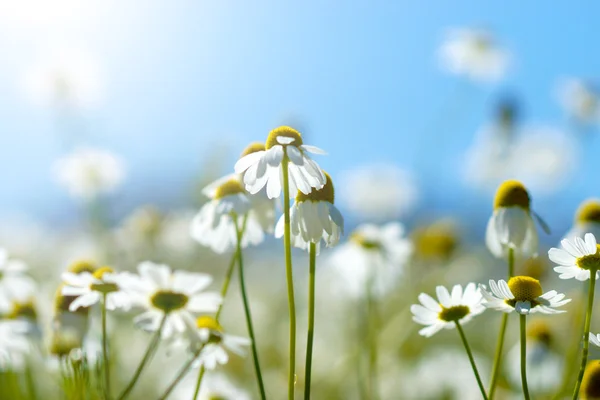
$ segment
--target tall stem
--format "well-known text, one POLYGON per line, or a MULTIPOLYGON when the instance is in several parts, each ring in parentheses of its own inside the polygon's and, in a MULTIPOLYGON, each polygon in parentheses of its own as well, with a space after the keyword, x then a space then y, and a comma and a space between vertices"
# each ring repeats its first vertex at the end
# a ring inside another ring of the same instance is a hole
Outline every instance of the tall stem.
POLYGON ((111 399, 110 378, 110 369, 108 353, 107 323, 107 311, 106 307, 108 294, 104 293, 103 298, 101 310, 102 328, 102 345, 104 366, 105 384, 105 395, 106 399, 111 399))
POLYGON ((367 291, 366 295, 367 299, 367 312, 366 331, 369 351, 368 368, 368 379, 369 397, 371 400, 375 400, 379 398, 378 383, 378 346, 377 339, 379 322, 379 318, 376 300, 373 293, 375 278, 373 269, 367 282, 367 291))
POLYGON ((316 264, 316 244, 311 241, 309 251, 309 282, 308 305, 308 321, 307 344, 305 370, 305 377, 304 400, 310 400, 311 382, 312 358, 313 347, 314 331, 315 298, 315 286, 316 264))
POLYGON ((473 370, 475 376, 480 390, 484 400, 487 400, 488 398, 485 391, 484 386, 481 379, 474 360, 471 350, 463 330, 462 327, 458 321, 454 321, 466 351, 473 370))
POLYGON ((526 374, 526 315, 521 313, 520 318, 520 352, 521 364, 520 368, 521 372, 521 377, 523 392, 525 400, 530 400, 526 374))
MULTIPOLYGON (((502 319, 500 330, 497 343, 489 390, 489 399, 493 400, 495 392, 502 359, 505 335, 508 321, 508 314, 504 313, 502 319)), ((508 249, 508 279, 514 276, 514 249, 510 246, 508 249)))
POLYGON ((236 229, 237 239, 237 250, 236 252, 238 261, 240 289, 243 302, 247 327, 251 340, 251 346, 255 371, 256 372, 257 380, 261 397, 262 400, 266 400, 266 395, 259 361, 253 325, 252 321, 251 312, 246 289, 243 267, 243 258, 241 245, 243 232, 238 228, 237 215, 232 215, 236 229))
POLYGON ((296 337, 296 316, 294 292, 292 263, 291 248, 291 237, 290 214, 289 206, 290 205, 288 159, 285 155, 282 161, 283 182, 284 202, 284 242, 287 288, 288 295, 289 315, 289 364, 288 387, 288 400, 294 400, 295 378, 295 359, 296 337))
POLYGON ((579 373, 575 388, 573 394, 572 399, 577 400, 585 370, 587 362, 589 347, 589 335, 594 299, 596 276, 597 269, 592 269, 594 270, 590 270, 590 285, 588 295, 588 301, 585 321, 584 330, 584 335, 583 352, 581 364, 579 373))
POLYGON ((171 384, 167 388, 163 394, 158 400, 165 400, 185 376, 189 370, 192 366, 194 362, 201 352, 202 348, 200 350, 196 351, 184 365, 180 370, 171 384))
POLYGON ((198 396, 204 376, 206 371, 204 367, 202 366, 200 369, 198 378, 196 384, 193 397, 192 396, 192 400, 196 400, 198 396))
POLYGON ((151 340, 143 358, 137 368, 130 382, 122 393, 118 398, 118 400, 122 400, 126 398, 132 390, 137 382, 143 370, 152 357, 153 354, 159 343, 161 336, 162 331, 167 319, 168 315, 169 314, 165 313, 161 321, 158 329, 151 340))

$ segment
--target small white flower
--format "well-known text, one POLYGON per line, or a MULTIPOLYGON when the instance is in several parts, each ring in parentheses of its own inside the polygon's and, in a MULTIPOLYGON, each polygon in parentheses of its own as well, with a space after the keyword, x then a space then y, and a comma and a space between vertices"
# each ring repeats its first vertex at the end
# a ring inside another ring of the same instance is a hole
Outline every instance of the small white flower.
POLYGON ((88 272, 84 272, 77 274, 69 272, 63 273, 62 277, 64 284, 62 288, 62 294, 65 296, 76 296, 78 297, 69 304, 69 311, 73 312, 82 307, 89 307, 101 301, 104 295, 106 295, 106 309, 111 310, 122 309, 126 311, 130 309, 131 305, 131 301, 128 294, 119 287, 118 283, 124 274, 117 274, 111 269, 107 267, 102 267, 92 274, 88 272))
POLYGON ((561 243, 564 249, 552 248, 548 251, 549 259, 560 266, 554 268, 554 271, 559 272, 559 279, 570 279, 574 278, 580 281, 584 281, 590 279, 590 270, 596 271, 596 279, 599 275, 597 270, 600 269, 600 251, 597 244, 595 236, 591 233, 587 233, 584 240, 579 237, 571 239, 563 239, 561 243))
POLYGON ((18 362, 23 354, 29 353, 30 346, 26 336, 28 329, 27 323, 23 321, 7 320, 0 320, 0 370, 12 367, 13 362, 18 362))
POLYGON ((290 196, 294 196, 298 190, 305 194, 309 194, 313 188, 319 189, 325 185, 325 177, 319 166, 306 153, 325 154, 322 150, 316 147, 303 144, 301 134, 293 128, 282 126, 270 132, 265 145, 265 150, 252 153, 240 158, 235 165, 235 172, 243 175, 243 179, 247 190, 253 194, 257 193, 266 186, 266 193, 269 198, 276 198, 281 195, 283 183, 282 164, 285 157, 289 160, 288 169, 290 196))
POLYGON ((559 294, 554 290, 544 293, 538 280, 527 276, 517 276, 509 279, 508 283, 503 280, 496 282, 492 280, 488 281, 491 291, 490 293, 484 285, 480 285, 480 290, 485 300, 483 304, 485 307, 508 313, 515 311, 520 314, 527 314, 539 312, 546 314, 554 314, 566 312, 567 311, 555 309, 568 303, 572 300, 566 299, 564 294, 559 294))
POLYGON ((486 81, 488 82, 500 80, 505 74, 509 63, 509 55, 504 49, 500 48, 495 39, 489 32, 473 29, 454 29, 449 32, 445 41, 442 45, 439 52, 440 58, 444 67, 451 73, 459 75, 463 75, 475 81, 486 81))
POLYGON ((161 333, 164 338, 170 337, 175 333, 184 332, 186 328, 185 319, 193 319, 192 313, 215 312, 222 300, 221 296, 215 292, 201 292, 211 284, 212 277, 206 274, 183 271, 176 271, 172 272, 169 266, 150 262, 142 262, 138 267, 139 276, 131 275, 122 276, 117 283, 131 296, 132 304, 148 310, 134 318, 134 323, 146 331, 158 331, 162 318, 167 314, 165 323, 161 333))
POLYGON ((125 176, 124 166, 122 160, 112 153, 104 150, 91 148, 81 148, 69 155, 57 161, 54 167, 55 174, 59 183, 66 187, 70 194, 74 197, 83 199, 87 201, 92 200, 100 195, 109 194, 115 191, 121 184, 125 176))
POLYGON ((585 233, 590 233, 594 235, 594 237, 600 237, 600 199, 588 199, 581 203, 576 213, 574 222, 572 227, 564 237, 572 240, 576 237, 584 237, 585 233))
POLYGON ((12 301, 22 302, 28 300, 35 291, 35 283, 32 278, 26 275, 27 266, 23 261, 10 259, 6 250, 0 248, 0 314, 10 311, 12 301))
POLYGON ((424 293, 419 294, 419 300, 421 304, 410 306, 414 321, 427 327, 420 330, 419 334, 426 337, 430 337, 442 329, 451 329, 456 327, 455 321, 461 324, 469 322, 473 317, 482 313, 486 308, 481 304, 482 296, 474 283, 469 283, 465 288, 464 293, 461 285, 454 285, 451 293, 443 286, 437 286, 436 290, 438 301, 435 300, 430 296, 424 293))
POLYGON ((585 81, 580 79, 570 79, 563 83, 560 89, 560 101, 563 107, 570 117, 574 118, 577 121, 586 124, 597 124, 600 120, 600 94, 597 88, 585 81))

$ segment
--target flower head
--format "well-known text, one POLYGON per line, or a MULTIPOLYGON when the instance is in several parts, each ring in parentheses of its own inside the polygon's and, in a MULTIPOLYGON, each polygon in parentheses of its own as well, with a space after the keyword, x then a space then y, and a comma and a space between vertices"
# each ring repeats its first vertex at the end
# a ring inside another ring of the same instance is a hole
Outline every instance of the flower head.
POLYGON ((85 272, 78 274, 67 272, 62 275, 63 282, 62 293, 65 296, 75 296, 76 298, 69 305, 69 311, 73 312, 82 307, 89 307, 99 302, 106 295, 106 309, 111 310, 119 309, 128 310, 131 306, 131 302, 128 294, 119 286, 119 281, 125 275, 115 273, 113 269, 109 267, 103 267, 98 269, 92 274, 85 272))
POLYGON ((548 253, 550 260, 559 265, 553 269, 560 274, 558 278, 565 279, 569 279, 574 278, 581 281, 589 280, 592 270, 598 279, 598 271, 600 268, 600 248, 597 244, 595 236, 591 233, 587 233, 584 240, 579 237, 571 239, 563 239, 561 243, 564 249, 551 248, 548 253))
POLYGON ((581 384, 580 393, 581 398, 585 400, 600 400, 600 360, 592 360, 586 365, 584 376, 581 384))
POLYGON ((490 293, 484 285, 480 285, 480 289, 485 301, 483 303, 485 307, 494 309, 508 313, 515 311, 520 314, 528 314, 538 312, 548 314, 554 314, 566 312, 560 310, 556 310, 556 308, 568 303, 572 299, 564 299, 565 295, 558 293, 554 290, 544 293, 539 281, 529 276, 516 276, 509 279, 508 283, 503 280, 496 282, 492 280, 488 281, 491 291, 490 293))
POLYGON ((29 351, 30 347, 25 335, 27 333, 28 329, 27 323, 23 321, 7 320, 0 320, 0 368, 4 368, 6 366, 11 367, 14 358, 18 358, 23 354, 29 351))
POLYGON ((564 237, 572 240, 576 237, 583 237, 587 233, 591 233, 596 237, 600 237, 600 200, 592 198, 593 199, 588 199, 582 202, 576 211, 572 227, 564 237))
POLYGON ((28 300, 35 290, 35 283, 26 273, 27 269, 27 265, 23 262, 19 260, 10 259, 6 250, 0 248, 0 314, 9 312, 13 301, 24 301, 28 300))
POLYGON ((597 124, 600 120, 600 94, 597 87, 581 79, 571 79, 564 83, 561 89, 561 102, 568 115, 577 121, 584 124, 597 124))

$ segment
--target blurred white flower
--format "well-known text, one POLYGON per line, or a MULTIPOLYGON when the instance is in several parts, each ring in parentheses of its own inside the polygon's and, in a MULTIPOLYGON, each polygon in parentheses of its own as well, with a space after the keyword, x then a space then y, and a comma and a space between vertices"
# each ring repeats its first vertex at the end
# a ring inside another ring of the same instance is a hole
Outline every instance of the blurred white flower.
POLYGON ((588 199, 581 203, 576 213, 573 226, 565 236, 565 238, 573 240, 576 237, 584 237, 585 233, 590 233, 594 235, 594 237, 600 237, 600 200, 596 199, 588 199))
POLYGON ((418 189, 411 175, 407 171, 392 165, 377 164, 361 167, 345 172, 340 181, 341 201, 350 211, 363 219, 377 221, 383 221, 398 218, 405 215, 412 210, 418 199, 418 189))
POLYGON ((104 295, 106 298, 106 309, 111 310, 122 309, 125 311, 129 310, 131 306, 131 302, 128 294, 119 287, 118 283, 123 273, 119 274, 107 267, 102 267, 92 274, 88 272, 84 272, 77 274, 70 272, 63 273, 62 277, 64 284, 62 287, 62 294, 65 296, 76 296, 69 306, 69 311, 73 312, 82 307, 89 307, 100 302, 104 295))
POLYGON ((26 274, 27 266, 23 261, 10 259, 6 250, 0 248, 0 314, 10 311, 11 307, 13 301, 23 302, 29 299, 35 292, 35 283, 32 278, 26 274))
MULTIPOLYGON (((224 375, 220 373, 211 372, 207 372, 204 377, 200 391, 198 395, 198 400, 250 400, 251 398, 246 391, 236 386, 224 375)), ((197 378, 196 374, 189 374, 173 392, 171 397, 176 400, 190 400, 194 392, 197 378)))
POLYGON ((476 81, 487 81, 487 82, 500 80, 505 74, 509 63, 509 55, 497 42, 490 32, 475 29, 463 28, 461 29, 453 29, 449 31, 444 42, 439 50, 440 59, 443 67, 451 73, 464 76, 476 81))
POLYGON ((26 336, 28 329, 27 323, 23 321, 7 320, 0 320, 0 370, 7 368, 19 367, 21 357, 30 350, 29 343, 26 336))
POLYGON ((569 116, 579 122, 585 124, 596 124, 600 122, 600 93, 596 87, 585 81, 580 79, 570 79, 562 83, 559 91, 560 101, 563 107, 569 116))
POLYGON ((120 186, 125 177, 125 171, 123 162, 119 157, 112 153, 101 149, 87 148, 80 148, 71 154, 60 159, 54 164, 54 172, 58 182, 66 188, 73 197, 81 198, 87 201, 93 200, 100 195, 112 193, 120 186))

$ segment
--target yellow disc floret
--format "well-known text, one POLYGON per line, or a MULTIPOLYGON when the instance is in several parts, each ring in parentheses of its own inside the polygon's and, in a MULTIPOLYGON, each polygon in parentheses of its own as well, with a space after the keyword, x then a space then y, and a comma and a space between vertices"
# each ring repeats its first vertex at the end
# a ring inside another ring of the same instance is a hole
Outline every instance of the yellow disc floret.
POLYGON ((107 266, 103 266, 95 271, 93 274, 93 275, 96 279, 100 280, 102 279, 104 274, 107 273, 114 273, 114 269, 111 269, 113 268, 107 266))
POLYGON ((545 259, 538 257, 530 258, 524 262, 523 266, 521 267, 520 271, 522 271, 522 275, 529 276, 538 280, 545 275, 548 270, 548 265, 545 259))
POLYGON ((87 272, 93 274, 96 270, 99 267, 93 261, 87 260, 78 260, 70 265, 68 269, 68 271, 72 273, 77 274, 84 272, 87 272))
POLYGON ((550 346, 553 339, 553 335, 548 324, 541 320, 534 320, 529 326, 527 332, 527 336, 531 338, 548 346, 550 346))
POLYGON ((469 307, 464 305, 459 305, 457 306, 453 306, 448 308, 442 307, 442 311, 438 314, 438 318, 442 320, 447 322, 451 322, 458 321, 468 315, 470 311, 469 307))
POLYGON ((350 235, 349 240, 359 245, 364 249, 369 250, 380 250, 382 246, 380 242, 378 241, 367 238, 367 237, 359 232, 354 232, 350 235))
POLYGON ((240 158, 242 158, 247 155, 250 154, 265 150, 265 146, 263 143, 257 142, 253 142, 244 149, 240 156, 240 158))
POLYGON ((214 199, 220 199, 228 196, 246 192, 241 182, 237 179, 230 179, 222 184, 216 189, 214 199))
POLYGON ((167 313, 180 309, 186 306, 189 300, 188 296, 184 294, 165 290, 158 290, 151 298, 151 302, 153 306, 167 313))
POLYGON ((509 288, 514 296, 514 301, 524 301, 535 302, 537 298, 543 294, 542 288, 539 280, 533 278, 528 276, 517 276, 509 279, 508 284, 509 288))
POLYGON ((595 199, 590 199, 583 202, 579 207, 576 213, 575 223, 584 223, 591 222, 600 223, 600 201, 595 199))
POLYGON ((288 126, 280 126, 280 127, 273 129, 269 134, 267 139, 265 143, 265 147, 267 150, 276 145, 281 145, 277 140, 278 137, 285 137, 295 139, 289 144, 298 147, 303 144, 301 133, 296 130, 288 126))
POLYGON ((587 270, 600 270, 600 244, 597 244, 597 249, 595 254, 587 255, 580 257, 576 259, 576 263, 579 268, 587 270))
POLYGON ((529 211, 530 205, 530 197, 526 189, 522 183, 516 180, 507 180, 498 187, 494 201, 494 210, 503 207, 519 207, 529 211))
POLYGON ((313 189, 309 194, 305 194, 299 191, 296 197, 296 202, 301 202, 309 200, 315 202, 323 201, 328 202, 334 204, 335 193, 333 184, 329 173, 323 172, 326 178, 326 182, 324 186, 320 189, 313 189))
POLYGON ((580 395, 583 400, 600 400, 600 360, 592 360, 587 364, 580 391, 580 395))
POLYGON ((415 254, 422 259, 438 259, 447 260, 453 255, 458 245, 459 239, 455 227, 446 221, 439 221, 428 226, 417 228, 412 235, 415 248, 415 254))
POLYGON ((223 331, 223 328, 215 318, 210 316, 201 316, 197 318, 196 323, 197 328, 202 329, 204 328, 217 331, 223 331))
POLYGON ((33 299, 31 299, 25 302, 14 302, 12 303, 10 312, 6 316, 6 318, 11 319, 19 319, 23 318, 32 321, 37 321, 37 311, 33 299))

